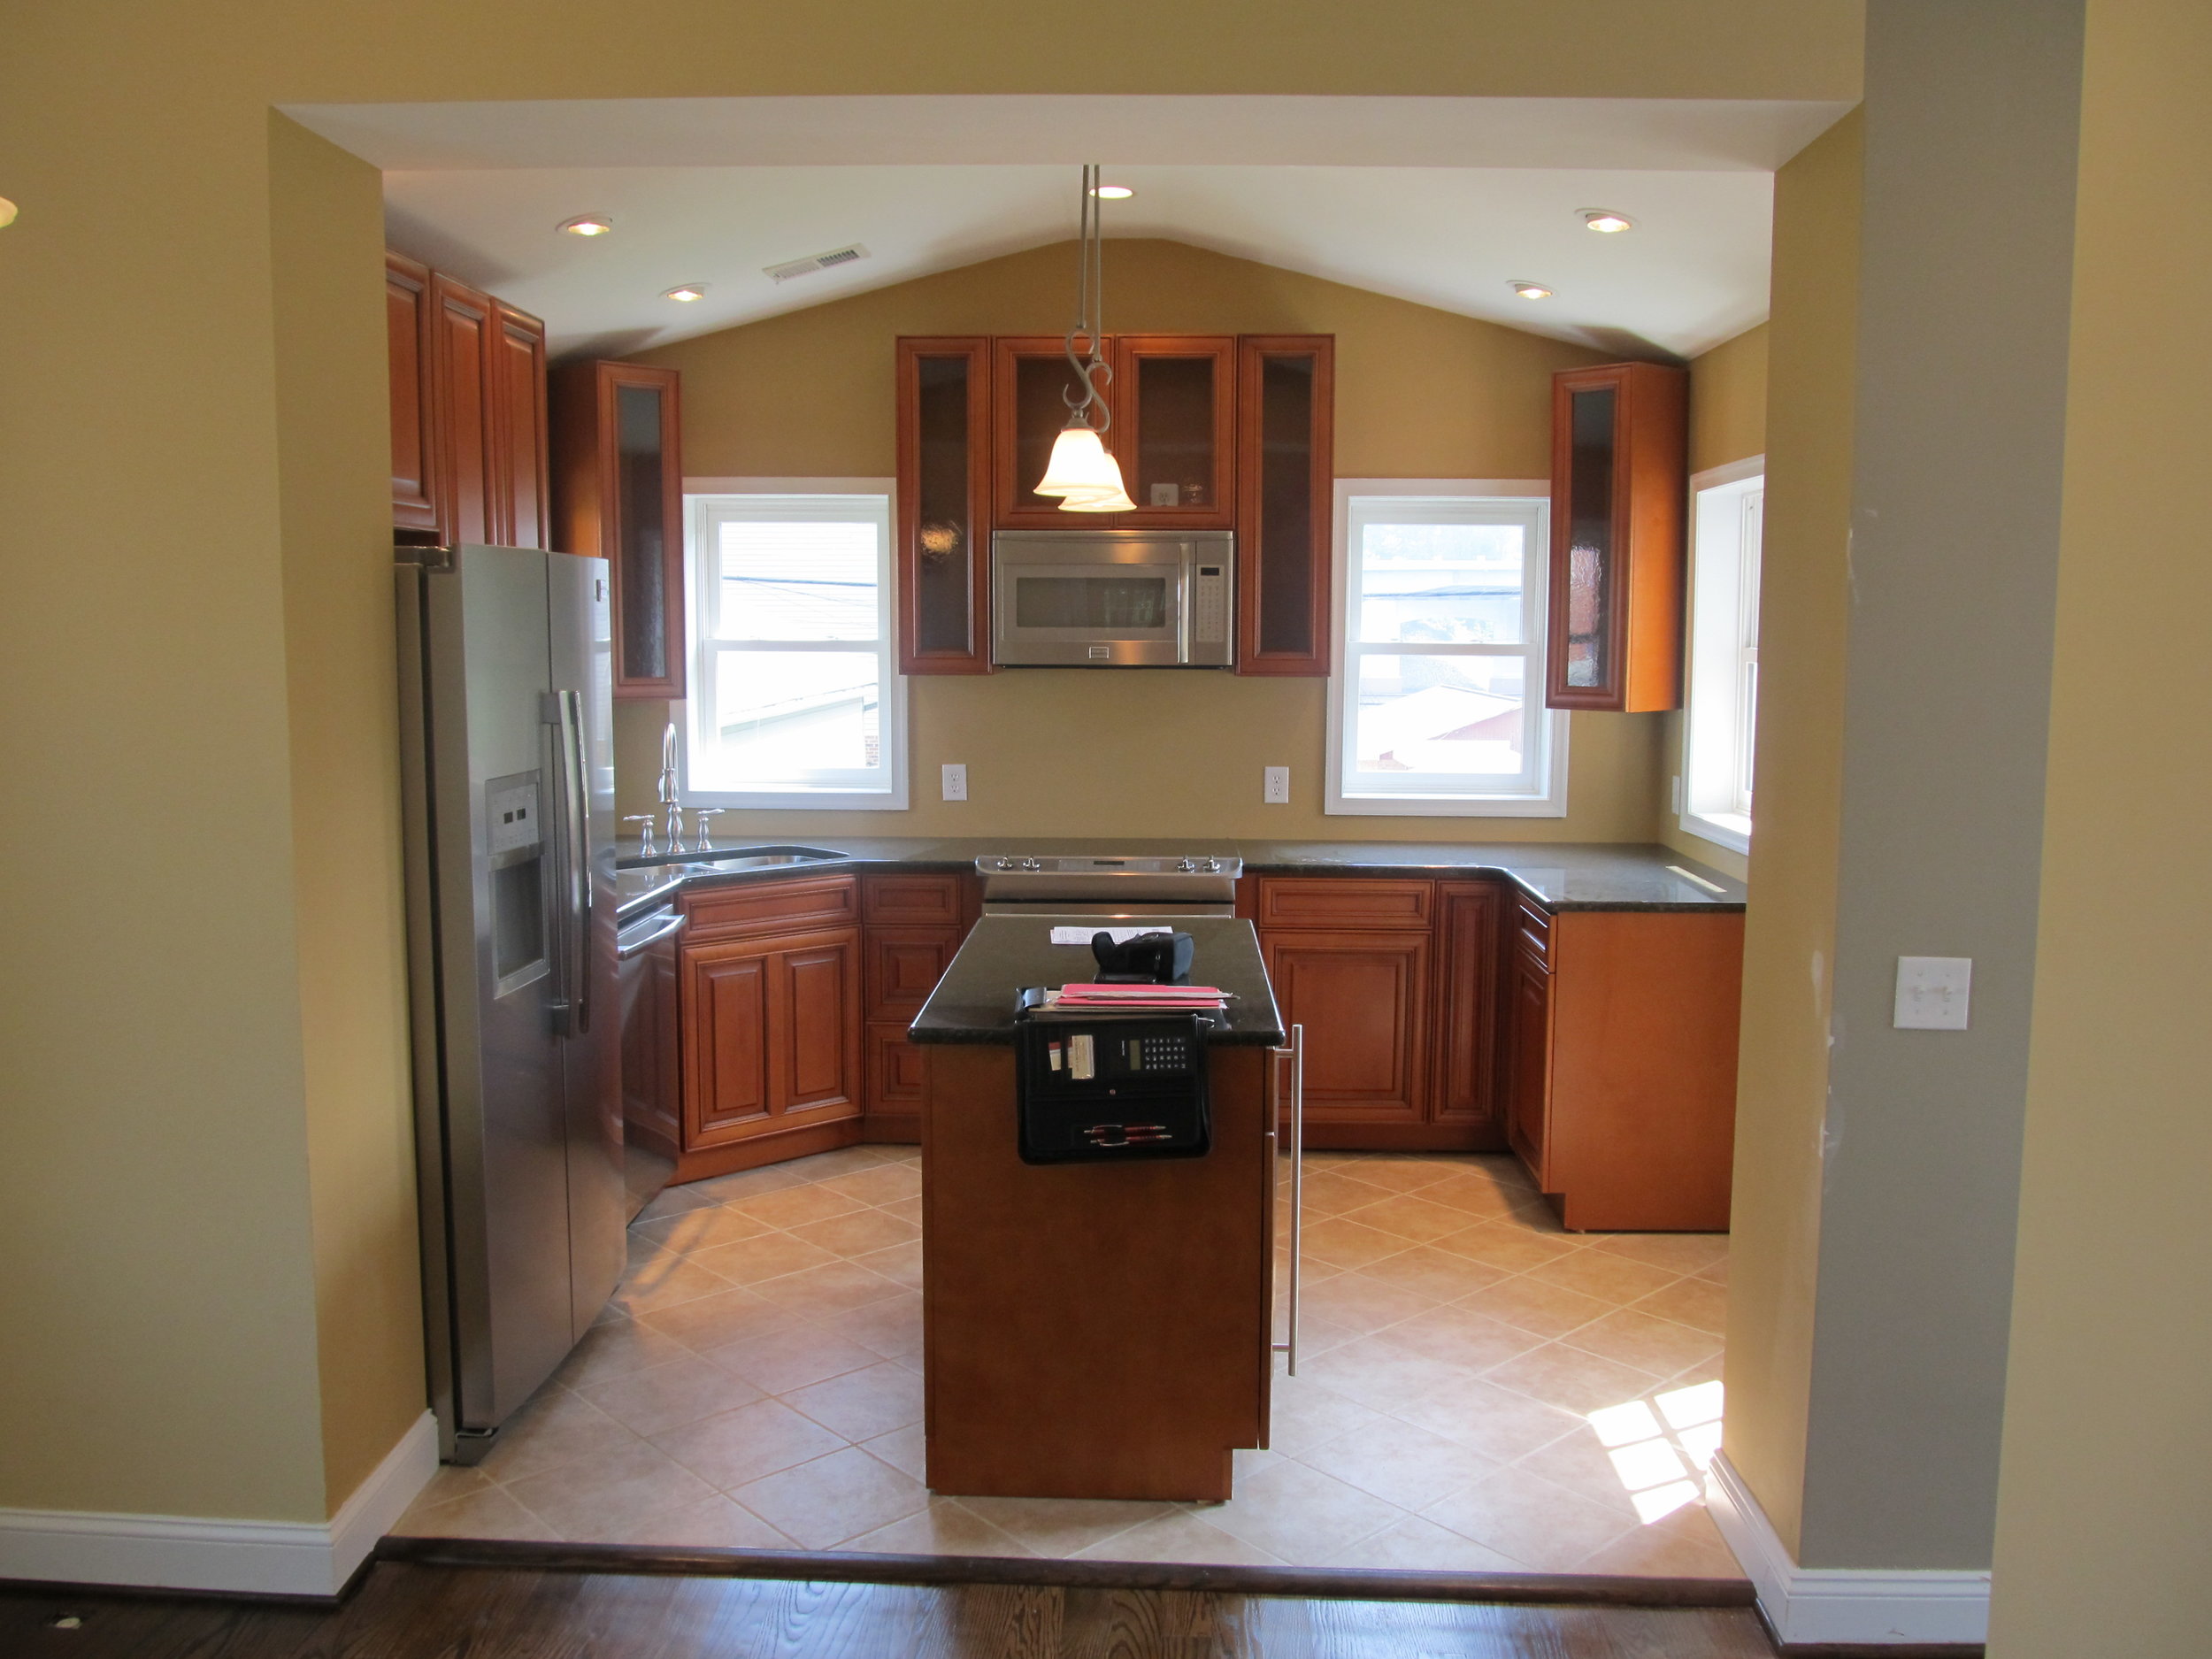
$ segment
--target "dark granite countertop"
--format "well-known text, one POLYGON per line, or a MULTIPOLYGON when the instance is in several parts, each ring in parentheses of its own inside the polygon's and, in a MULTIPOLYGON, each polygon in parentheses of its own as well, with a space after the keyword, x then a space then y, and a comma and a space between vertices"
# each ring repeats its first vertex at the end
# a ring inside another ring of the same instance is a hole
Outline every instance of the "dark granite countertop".
POLYGON ((1361 876, 1494 877, 1508 880, 1548 910, 1740 910, 1746 899, 1743 884, 1657 844, 1525 842, 1266 841, 1217 838, 887 838, 838 836, 812 842, 844 855, 833 860, 733 871, 699 862, 619 870, 618 914, 625 920, 665 900, 679 888, 853 872, 971 870, 977 856, 1001 854, 1038 856, 1110 852, 1132 855, 1237 854, 1249 873, 1361 876))
MULTIPOLYGON (((1054 924, 1091 926, 1091 918, 985 916, 976 924, 909 1030, 916 1043, 1010 1043, 1014 1038, 1017 994, 1024 987, 1089 981, 1095 965, 1087 944, 1056 946, 1049 941, 1054 924)), ((1226 1028, 1217 1027, 1208 1040, 1217 1043, 1279 1046, 1286 1039, 1251 924, 1239 918, 1177 918, 1174 927, 1193 936, 1195 949, 1190 982, 1217 986, 1231 994, 1226 1028)))

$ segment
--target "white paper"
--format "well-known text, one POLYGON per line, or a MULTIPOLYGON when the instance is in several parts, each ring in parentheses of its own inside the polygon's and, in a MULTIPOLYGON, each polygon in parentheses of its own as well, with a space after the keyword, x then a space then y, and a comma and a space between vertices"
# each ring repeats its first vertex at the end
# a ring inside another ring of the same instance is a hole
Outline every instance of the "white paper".
POLYGON ((1056 926, 1051 929, 1051 942, 1056 945, 1089 945, 1097 932, 1108 932, 1116 944, 1146 934, 1169 931, 1156 926, 1152 926, 1104 928, 1076 926, 1056 926))

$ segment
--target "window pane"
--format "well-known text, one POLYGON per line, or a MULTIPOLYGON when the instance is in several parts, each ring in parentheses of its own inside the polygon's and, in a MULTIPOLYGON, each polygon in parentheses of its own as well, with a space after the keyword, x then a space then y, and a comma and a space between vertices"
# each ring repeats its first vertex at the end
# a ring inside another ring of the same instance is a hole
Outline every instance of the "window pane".
POLYGON ((718 652, 715 717, 722 770, 735 785, 788 780, 819 772, 871 770, 881 765, 879 657, 874 653, 761 651, 718 652))
POLYGON ((1362 525, 1358 639, 1371 642, 1524 642, 1525 527, 1516 524, 1399 524, 1369 521, 1362 525))
POLYGON ((1524 707, 1526 666, 1523 657, 1433 657, 1377 652, 1359 657, 1355 756, 1357 772, 1440 773, 1469 776, 1520 776, 1524 772, 1524 707))
POLYGON ((872 641, 878 637, 878 526, 871 521, 724 521, 718 526, 718 588, 716 637, 729 640, 872 641))

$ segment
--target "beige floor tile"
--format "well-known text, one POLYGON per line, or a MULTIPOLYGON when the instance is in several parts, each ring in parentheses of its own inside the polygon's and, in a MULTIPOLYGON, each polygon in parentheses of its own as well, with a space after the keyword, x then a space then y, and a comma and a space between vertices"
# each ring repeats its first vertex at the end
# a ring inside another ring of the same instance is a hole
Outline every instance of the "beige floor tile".
POLYGON ((413 1501, 411 1507, 426 1508, 490 1488, 496 1483, 479 1467, 442 1463, 413 1501))
POLYGON ((664 1248, 684 1254, 745 1240, 772 1230, 768 1224, 726 1206, 710 1205, 653 1222, 641 1222, 630 1228, 630 1238, 634 1246, 642 1240, 664 1248))
POLYGON ((635 1433, 649 1436, 749 1402, 762 1396, 762 1389, 704 1358, 687 1354, 683 1357, 589 1386, 582 1391, 585 1398, 635 1433))
POLYGON ((684 1467, 726 1493, 783 1469, 835 1452, 848 1444, 841 1437, 771 1398, 654 1437, 654 1444, 684 1467))
POLYGON ((1724 1380, 1724 1354, 1719 1354, 1669 1379, 1654 1392, 1663 1393, 1674 1389, 1688 1387, 1706 1383, 1724 1380))
POLYGON ((1392 1343, 1435 1360, 1478 1373, 1542 1344, 1541 1337, 1460 1304, 1432 1308, 1392 1325, 1382 1334, 1392 1343))
POLYGON ((1404 1509, 1300 1462, 1285 1458, 1240 1486, 1229 1502, 1199 1506, 1191 1511, 1200 1518, 1289 1563, 1315 1563, 1404 1518, 1404 1509))
POLYGON ((962 1505, 1021 1542, 1035 1555, 1065 1558, 1115 1539, 1139 1525, 1179 1511, 1177 1505, 1148 1501, 961 1496, 962 1505))
POLYGON ((1302 1286, 1302 1313, 1364 1335, 1440 1305, 1435 1298, 1369 1277, 1362 1271, 1348 1271, 1302 1286))
POLYGON ((592 1326, 556 1372, 553 1379, 565 1387, 579 1388, 681 1356, 690 1351, 675 1339, 643 1325, 626 1318, 592 1326))
POLYGON ((883 1154, 872 1146, 856 1145, 793 1161, 788 1166, 811 1181, 820 1182, 873 1169, 885 1161, 883 1154))
POLYGON ((1349 1432, 1385 1420, 1384 1413, 1333 1391, 1302 1371, 1297 1379, 1279 1374, 1272 1382, 1270 1445, 1272 1451, 1301 1458, 1349 1432))
POLYGON ((1726 1286, 1700 1277, 1677 1280, 1630 1304, 1639 1312, 1652 1314, 1719 1335, 1725 1333, 1728 1300, 1726 1286))
POLYGON ((1420 1196, 1427 1202, 1458 1210, 1479 1218, 1497 1219, 1509 1217, 1531 1202, 1532 1195, 1526 1187, 1502 1179, 1487 1170, 1457 1172, 1432 1186, 1420 1189, 1420 1196))
POLYGON ((506 1491, 565 1539, 573 1541, 620 1539, 636 1524, 654 1516, 700 1502, 713 1495, 713 1486, 645 1440, 630 1435, 624 1443, 611 1444, 582 1458, 504 1483, 506 1491))
POLYGON ((1493 1222, 1477 1224, 1436 1241, 1434 1248, 1509 1273, 1520 1273, 1552 1263, 1576 1254, 1580 1247, 1564 1238, 1533 1233, 1514 1222, 1493 1222))
POLYGON ((1694 1273, 1728 1260, 1731 1240, 1726 1233, 1628 1233, 1593 1234, 1591 1247, 1682 1273, 1694 1273))
POLYGON ((1357 1154, 1356 1162, 1345 1168, 1346 1174, 1393 1192, 1410 1193, 1435 1184, 1459 1171, 1449 1159, 1439 1156, 1419 1156, 1389 1154, 1357 1154))
POLYGON ((698 1258, 664 1253, 632 1270, 618 1287, 611 1300, 633 1318, 725 1290, 731 1283, 701 1263, 698 1258))
POLYGON ((1633 1516, 1594 1502, 1532 1474, 1509 1467, 1425 1509, 1423 1517, 1542 1571, 1566 1571, 1598 1549, 1624 1535, 1637 1525, 1633 1516))
POLYGON ((1607 1252, 1583 1249, 1529 1271, 1532 1279, 1621 1306, 1632 1302, 1673 1282, 1681 1276, 1672 1270, 1660 1268, 1607 1252))
POLYGON ((1399 1194, 1347 1213, 1339 1219, 1397 1235, 1416 1244, 1427 1244, 1465 1230, 1471 1219, 1464 1210, 1430 1202, 1417 1194, 1399 1194))
POLYGON ((793 1235, 842 1257, 856 1257, 919 1240, 920 1228, 877 1209, 865 1209, 843 1216, 792 1227, 793 1235))
POLYGON ((873 1206, 886 1205, 920 1196, 922 1179, 917 1168, 902 1164, 890 1164, 839 1177, 822 1183, 826 1190, 860 1203, 873 1206))
MULTIPOLYGON (((1390 1189, 1375 1186, 1342 1171, 1325 1170, 1309 1172, 1302 1184, 1306 1218, 1309 1222, 1334 1216, 1373 1203, 1390 1194, 1390 1189)), ((1287 1219, 1288 1189, 1279 1187, 1279 1220, 1287 1219)))
POLYGON ((636 1438, 631 1432, 581 1396, 560 1388, 545 1388, 509 1420, 479 1466, 485 1475, 503 1485, 527 1475, 581 1461, 611 1447, 619 1447, 636 1438))
POLYGON ((896 1296, 818 1321, 823 1327, 887 1357, 895 1358, 920 1353, 923 1344, 922 1298, 918 1292, 902 1292, 896 1296))
POLYGON ((873 1553, 1027 1557, 1033 1554, 1026 1547, 951 1499, 932 1498, 922 1509, 876 1530, 849 1540, 839 1547, 844 1551, 873 1553))
POLYGON ((1353 1269, 1407 1249, 1409 1241, 1401 1235, 1362 1225, 1340 1217, 1305 1225, 1302 1237, 1302 1254, 1342 1269, 1353 1269))
POLYGON ((729 1207, 779 1228, 787 1229, 851 1213, 866 1208, 863 1202, 838 1192, 831 1183, 805 1185, 733 1201, 729 1207))
POLYGON ((721 1204, 804 1186, 810 1180, 801 1167, 803 1160, 764 1166, 700 1181, 686 1189, 712 1202, 721 1204))
POLYGON ((1635 1399, 1662 1380, 1650 1373, 1553 1341, 1485 1372, 1485 1379, 1566 1410, 1584 1414, 1635 1399))
MULTIPOLYGON (((1341 1325, 1317 1316, 1309 1309, 1302 1314, 1300 1324, 1300 1346, 1302 1363, 1367 1333, 1353 1326, 1341 1325)), ((1287 1323, 1286 1319, 1279 1322, 1278 1340, 1287 1340, 1287 1323)))
POLYGON ((1583 1426, 1578 1416, 1479 1379, 1466 1385, 1457 1385, 1392 1406, 1391 1414, 1475 1450, 1501 1463, 1512 1462, 1583 1426))
POLYGON ((1460 1300, 1456 1304, 1548 1339, 1561 1336, 1610 1312, 1615 1305, 1520 1274, 1478 1290, 1460 1300))
POLYGON ((688 1548, 745 1548, 787 1551, 795 1548, 795 1540, 729 1498, 718 1494, 696 1504, 649 1517, 630 1525, 620 1537, 595 1535, 590 1541, 688 1548))
POLYGON ((829 1264, 841 1259, 834 1252, 780 1230, 771 1230, 753 1238, 696 1251, 689 1259, 710 1270, 730 1283, 748 1286, 810 1268, 829 1264))
POLYGON ((1322 1561, 1297 1564, 1376 1571, 1521 1573, 1528 1571, 1519 1561, 1418 1516, 1412 1516, 1322 1561))
POLYGON ((1632 1308, 1617 1310, 1600 1319, 1576 1329, 1560 1340, 1571 1345, 1667 1379, 1720 1352, 1722 1336, 1632 1308))
POLYGON ((1468 1448, 1421 1427, 1393 1417, 1352 1431, 1307 1454, 1299 1461, 1403 1509, 1415 1511, 1495 1471, 1499 1464, 1468 1448))
POLYGON ((488 1486, 436 1504, 415 1503, 391 1529, 396 1536, 511 1540, 548 1542, 559 1540, 559 1533, 500 1486, 488 1486))
POLYGON ((1193 1564, 1284 1565, 1279 1556, 1218 1528, 1193 1512, 1178 1511, 1143 1524, 1077 1553, 1074 1558, 1127 1562, 1193 1564))
POLYGON ((916 1479, 925 1481, 926 1437, 924 1425, 918 1422, 863 1442, 863 1448, 916 1479))
POLYGON ((746 1484, 730 1494, 806 1548, 827 1548, 881 1528, 926 1508, 931 1495, 919 1482, 856 1448, 849 1448, 746 1484))
POLYGON ((818 1325, 803 1323, 753 1339, 710 1350, 705 1357, 717 1366, 767 1394, 780 1394, 881 1363, 882 1356, 818 1325))
POLYGON ((922 1421, 924 1383, 920 1376, 895 1362, 886 1361, 868 1368, 849 1372, 780 1395, 785 1403, 856 1443, 922 1421))
POLYGON ((924 1256, 918 1236, 915 1240, 851 1257, 856 1263, 910 1289, 919 1290, 922 1286, 924 1273, 924 1256))
POLYGON ((836 1261, 761 1282, 752 1287, 759 1295, 818 1320, 910 1293, 904 1287, 849 1261, 836 1261))
POLYGON ((666 1187, 642 1209, 636 1219, 642 1222, 653 1222, 693 1210, 712 1207, 721 1201, 699 1190, 695 1185, 666 1187))
POLYGON ((1634 1516, 1628 1478, 1646 1486, 1658 1471, 1657 1462, 1673 1469, 1681 1461, 1663 1439, 1644 1442, 1640 1448, 1620 1448, 1629 1453, 1619 1464, 1593 1429, 1585 1425, 1517 1461, 1513 1466, 1570 1489, 1589 1501, 1634 1516))
POLYGON ((1578 1565, 1578 1571, 1628 1576, 1743 1578, 1746 1575, 1703 1507, 1691 1503, 1600 1548, 1578 1565))
POLYGON ((1317 1356, 1310 1363, 1302 1362, 1302 1371, 1329 1389, 1386 1414, 1401 1402, 1417 1399, 1443 1387, 1469 1386, 1475 1379, 1475 1372, 1394 1344, 1386 1333, 1356 1340, 1317 1356))
POLYGON ((1365 1278, 1440 1302, 1455 1302, 1506 1277, 1502 1271, 1469 1258, 1422 1245, 1376 1261, 1358 1270, 1365 1278))
POLYGON ((803 1315, 741 1288, 734 1288, 644 1316, 641 1323, 652 1332, 672 1339, 694 1351, 703 1352, 787 1328, 802 1321, 803 1315))
POLYGON ((920 1197, 917 1196, 876 1206, 886 1212, 920 1227, 923 1224, 924 1205, 920 1197))

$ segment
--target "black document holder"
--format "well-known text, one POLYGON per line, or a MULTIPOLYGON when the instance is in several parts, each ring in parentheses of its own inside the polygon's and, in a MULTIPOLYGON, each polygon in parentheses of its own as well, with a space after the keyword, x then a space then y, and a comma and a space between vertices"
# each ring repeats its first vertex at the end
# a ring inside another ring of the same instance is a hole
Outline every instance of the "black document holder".
POLYGON ((1205 1156, 1210 1145, 1205 1032, 1196 1015, 1082 1017, 1041 1015, 1022 1018, 1016 1027, 1018 1153, 1026 1163, 1113 1162, 1205 1156), (1087 1041, 1092 1077, 1075 1076, 1082 1041, 1087 1041))

